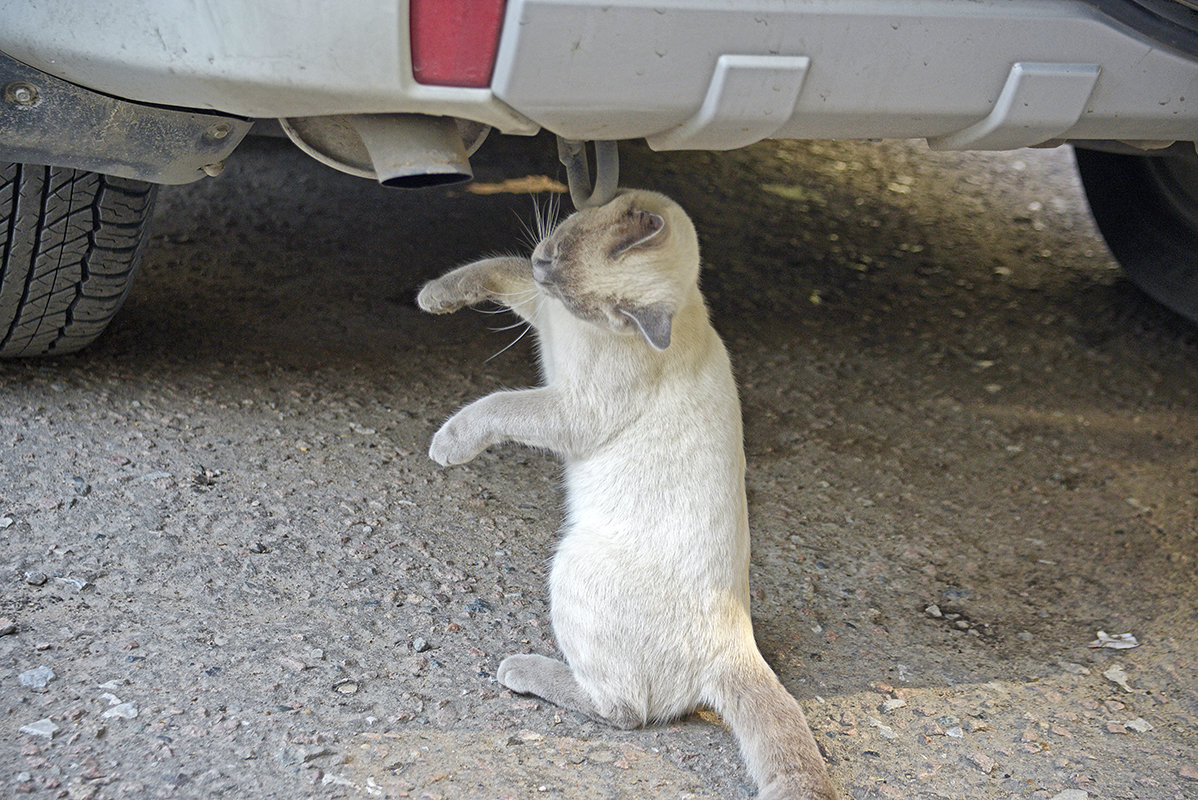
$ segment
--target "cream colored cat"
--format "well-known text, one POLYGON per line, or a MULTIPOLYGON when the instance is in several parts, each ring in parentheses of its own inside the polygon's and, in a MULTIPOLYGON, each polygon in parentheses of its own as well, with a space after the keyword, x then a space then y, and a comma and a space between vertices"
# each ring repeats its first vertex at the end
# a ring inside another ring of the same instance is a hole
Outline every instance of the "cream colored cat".
POLYGON ((571 215, 537 245, 531 258, 490 258, 456 269, 424 286, 417 299, 421 309, 438 314, 490 300, 506 305, 536 327, 545 386, 533 389, 495 392, 462 408, 434 435, 429 456, 442 465, 466 463, 492 444, 511 441, 556 452, 565 460, 567 519, 551 571, 551 611, 555 635, 566 662, 539 655, 514 655, 502 660, 496 677, 505 686, 625 729, 679 717, 703 703, 717 710, 731 726, 763 799, 835 798, 821 756, 800 707, 758 652, 752 631, 748 582, 749 544, 740 407, 727 354, 711 324, 698 286, 699 252, 694 227, 680 206, 656 192, 624 191, 608 204, 571 215))

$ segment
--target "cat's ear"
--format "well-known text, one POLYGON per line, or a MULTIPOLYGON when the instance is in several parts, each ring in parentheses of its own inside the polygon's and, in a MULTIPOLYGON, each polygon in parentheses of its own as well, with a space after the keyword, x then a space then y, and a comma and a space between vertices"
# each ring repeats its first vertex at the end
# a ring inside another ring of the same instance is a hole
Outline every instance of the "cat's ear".
POLYGON ((644 338, 656 350, 663 351, 669 346, 671 338, 672 320, 672 311, 665 303, 658 303, 653 305, 617 309, 633 321, 644 338))
POLYGON ((616 227, 617 233, 617 240, 611 252, 613 258, 632 248, 645 245, 658 236, 665 227, 665 219, 656 213, 633 207, 621 219, 616 227))

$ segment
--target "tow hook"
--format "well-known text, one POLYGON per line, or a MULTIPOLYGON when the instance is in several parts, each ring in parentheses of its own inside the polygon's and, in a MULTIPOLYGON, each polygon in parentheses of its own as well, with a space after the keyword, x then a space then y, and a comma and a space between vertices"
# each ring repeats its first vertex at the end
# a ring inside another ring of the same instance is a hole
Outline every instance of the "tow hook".
POLYGON ((600 206, 610 201, 616 195, 619 173, 618 146, 617 141, 595 141, 595 182, 592 188, 586 150, 586 142, 565 139, 558 135, 557 139, 559 160, 565 166, 572 201, 576 209, 600 206))

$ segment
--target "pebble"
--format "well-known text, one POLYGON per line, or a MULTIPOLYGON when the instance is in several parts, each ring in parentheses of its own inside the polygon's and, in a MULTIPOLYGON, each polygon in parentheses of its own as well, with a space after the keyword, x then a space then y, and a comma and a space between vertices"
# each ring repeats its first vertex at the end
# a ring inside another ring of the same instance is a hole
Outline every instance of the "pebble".
POLYGON ((356 681, 350 680, 344 680, 333 685, 334 690, 341 694, 355 694, 359 689, 359 685, 356 681))
POLYGON ((489 613, 493 611, 493 607, 489 602, 482 598, 477 598, 466 606, 467 610, 473 613, 489 613))
POLYGON ((1133 693, 1134 691, 1128 683, 1128 674, 1118 665, 1114 665, 1106 670, 1102 673, 1104 677, 1121 687, 1125 692, 1133 693))
POLYGON ((875 728, 881 737, 887 739, 896 739, 897 735, 893 729, 881 722, 881 721, 871 717, 869 720, 870 725, 875 728))
POLYGON ((924 608, 924 613, 928 616, 934 618, 940 618, 944 615, 938 605, 933 603, 924 608))
POLYGON ((5 529, 9 527, 14 524, 14 520, 12 517, 4 516, 0 518, 0 529, 5 529))
POLYGON ((47 582, 48 578, 45 574, 39 571, 31 571, 24 574, 24 580, 28 585, 37 586, 43 585, 47 582))
POLYGON ((135 703, 131 702, 126 702, 113 706, 102 713, 102 718, 110 718, 133 719, 137 717, 139 712, 135 703))
POLYGON ((1087 800, 1089 796, 1085 790, 1075 789, 1067 789, 1053 796, 1050 800, 1087 800))
POLYGON ((59 727, 48 718, 20 727, 19 731, 28 735, 41 736, 49 738, 53 737, 54 733, 58 731, 59 727))
POLYGON ((21 685, 32 689, 41 692, 45 691, 49 683, 57 677, 51 668, 43 665, 19 674, 19 678, 21 685))
POLYGON ((970 752, 966 757, 969 761, 979 768, 984 774, 990 774, 997 765, 996 761, 983 753, 977 752, 970 752))
POLYGON ((955 726, 945 730, 945 735, 954 738, 963 738, 964 734, 963 729, 959 726, 955 726))
POLYGON ((16 630, 16 626, 13 620, 7 617, 0 617, 0 636, 15 634, 16 630))
POLYGON ((881 711, 888 713, 900 708, 904 708, 907 704, 905 700, 901 698, 892 698, 884 702, 881 707, 881 711))
POLYGON ((414 652, 424 652, 430 649, 430 644, 422 637, 416 637, 411 640, 411 645, 414 652))

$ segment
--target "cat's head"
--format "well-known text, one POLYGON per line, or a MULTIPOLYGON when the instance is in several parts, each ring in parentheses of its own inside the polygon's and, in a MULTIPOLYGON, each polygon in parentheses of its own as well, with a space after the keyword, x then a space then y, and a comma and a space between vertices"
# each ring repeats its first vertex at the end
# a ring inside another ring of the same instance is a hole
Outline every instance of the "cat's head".
POLYGON ((621 190, 615 198, 601 207, 584 209, 568 217, 538 244, 532 255, 533 277, 541 290, 561 301, 577 318, 619 333, 639 335, 655 349, 664 350, 670 343, 673 316, 693 293, 698 278, 699 260, 697 236, 690 220, 680 206, 662 194, 640 190, 621 190))

